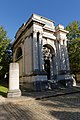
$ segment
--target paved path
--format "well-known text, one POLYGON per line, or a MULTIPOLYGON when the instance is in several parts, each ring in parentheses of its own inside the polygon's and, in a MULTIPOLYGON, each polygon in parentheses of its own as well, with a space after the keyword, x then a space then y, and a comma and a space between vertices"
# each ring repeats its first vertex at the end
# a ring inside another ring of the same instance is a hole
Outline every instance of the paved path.
POLYGON ((40 92, 32 92, 22 91, 22 95, 25 96, 36 99, 37 100, 46 98, 58 96, 63 95, 75 93, 79 93, 78 92, 80 93, 80 86, 77 85, 76 87, 67 88, 63 88, 55 89, 51 91, 52 90, 40 92))
POLYGON ((0 120, 80 120, 80 94, 79 92, 77 93, 71 94, 58 96, 56 97, 51 97, 38 100, 36 100, 32 97, 27 97, 27 96, 19 98, 10 99, 4 98, 0 96, 0 120))

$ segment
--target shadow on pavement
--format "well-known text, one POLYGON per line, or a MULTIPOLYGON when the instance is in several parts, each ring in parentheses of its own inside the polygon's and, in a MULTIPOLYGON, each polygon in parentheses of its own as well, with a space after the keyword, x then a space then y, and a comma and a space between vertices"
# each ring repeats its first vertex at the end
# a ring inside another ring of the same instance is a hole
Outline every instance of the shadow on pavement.
POLYGON ((51 111, 51 113, 50 111, 51 115, 55 117, 56 119, 57 120, 80 120, 80 112, 73 112, 61 111, 51 111))
POLYGON ((1 92, 0 90, 0 95, 4 97, 7 97, 7 93, 1 92))
POLYGON ((34 117, 32 112, 27 108, 25 109, 24 105, 23 107, 18 105, 16 105, 12 103, 8 103, 6 104, 0 105, 0 120, 36 120, 35 117, 34 117))
POLYGON ((69 95, 71 94, 68 95, 55 97, 51 98, 47 98, 40 101, 39 100, 39 104, 45 107, 47 108, 45 109, 49 109, 49 113, 54 117, 57 119, 55 120, 80 120, 80 93, 75 93, 77 94, 73 94, 69 95))
POLYGON ((40 91, 34 92, 36 91, 31 91, 23 90, 22 92, 22 96, 32 97, 33 98, 37 100, 43 99, 51 97, 55 97, 60 96, 71 94, 78 93, 80 93, 80 87, 71 87, 71 88, 57 89, 44 91, 40 91))

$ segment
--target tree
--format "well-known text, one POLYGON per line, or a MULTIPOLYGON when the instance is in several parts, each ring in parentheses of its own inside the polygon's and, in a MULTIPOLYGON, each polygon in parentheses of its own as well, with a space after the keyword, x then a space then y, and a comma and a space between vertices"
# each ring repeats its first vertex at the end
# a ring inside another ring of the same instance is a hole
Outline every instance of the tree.
POLYGON ((71 71, 75 74, 79 72, 80 72, 80 25, 79 21, 73 21, 73 22, 69 24, 66 28, 66 30, 70 31, 69 32, 68 36, 67 34, 68 40, 68 44, 69 58, 71 71))
POLYGON ((10 62, 11 58, 10 56, 9 58, 9 52, 8 54, 9 49, 8 49, 11 41, 7 36, 7 32, 5 30, 1 25, 0 28, 0 79, 4 77, 4 76, 8 71, 8 66, 10 62))
POLYGON ((80 38, 80 22, 78 21, 73 21, 73 22, 69 24, 66 28, 67 31, 68 29, 69 33, 68 36, 67 34, 68 40, 72 40, 78 38, 80 38))

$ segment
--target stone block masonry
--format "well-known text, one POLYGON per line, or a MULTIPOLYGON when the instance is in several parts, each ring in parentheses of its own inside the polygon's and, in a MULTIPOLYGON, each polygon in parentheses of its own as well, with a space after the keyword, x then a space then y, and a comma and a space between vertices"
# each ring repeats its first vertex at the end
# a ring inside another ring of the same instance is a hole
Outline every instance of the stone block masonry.
POLYGON ((19 64, 17 63, 10 63, 9 74, 9 90, 7 94, 7 97, 17 97, 21 96, 21 92, 19 88, 19 64))

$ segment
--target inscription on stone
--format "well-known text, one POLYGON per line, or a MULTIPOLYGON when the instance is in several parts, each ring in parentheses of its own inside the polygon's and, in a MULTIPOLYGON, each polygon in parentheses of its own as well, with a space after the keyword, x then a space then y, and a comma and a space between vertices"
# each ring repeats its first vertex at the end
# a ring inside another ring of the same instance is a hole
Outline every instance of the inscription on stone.
POLYGON ((19 89, 19 64, 17 63, 10 63, 9 72, 9 90, 7 96, 8 97, 17 97, 21 96, 21 91, 19 89))
POLYGON ((18 63, 12 63, 10 64, 9 77, 9 90, 12 90, 19 89, 19 67, 18 63))

